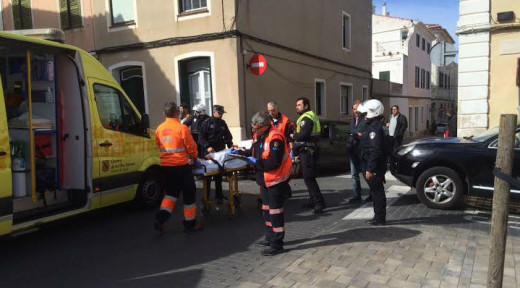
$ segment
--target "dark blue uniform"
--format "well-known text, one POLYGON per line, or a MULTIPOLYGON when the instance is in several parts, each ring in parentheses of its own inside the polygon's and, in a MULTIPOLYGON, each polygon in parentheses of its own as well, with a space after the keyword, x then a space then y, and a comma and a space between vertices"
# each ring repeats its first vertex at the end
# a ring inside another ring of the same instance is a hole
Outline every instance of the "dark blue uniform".
MULTIPOLYGON (((210 119, 204 120, 200 126, 198 142, 203 149, 204 153, 198 157, 204 157, 207 153, 207 148, 212 147, 216 153, 217 152, 225 149, 227 144, 230 149, 233 143, 232 140, 232 136, 227 125, 225 121, 219 118, 211 117, 210 119)), ((212 177, 215 181, 215 189, 216 191, 215 196, 219 202, 222 202, 223 197, 222 188, 222 174, 218 174, 212 177)))
POLYGON ((211 117, 204 115, 199 115, 197 116, 192 116, 185 121, 184 124, 185 125, 189 127, 194 140, 197 144, 199 157, 203 155, 205 155, 205 151, 198 141, 199 136, 199 132, 201 128, 202 123, 207 119, 211 117))
POLYGON ((224 120, 214 117, 212 117, 202 122, 199 132, 199 142, 204 149, 211 147, 217 152, 225 149, 227 144, 228 148, 231 148, 233 143, 232 140, 232 136, 226 123, 224 120))
POLYGON ((351 199, 353 201, 361 201, 361 194, 362 190, 359 175, 361 171, 360 158, 360 138, 357 133, 363 133, 365 124, 365 120, 364 116, 360 116, 357 118, 353 118, 350 124, 350 131, 351 135, 348 140, 348 148, 350 159, 350 166, 353 183, 353 195, 351 199))
POLYGON ((360 145, 360 150, 361 168, 365 177, 367 170, 373 174, 375 174, 367 182, 370 188, 370 196, 372 197, 375 216, 373 220, 384 223, 386 220, 386 197, 384 187, 384 177, 386 170, 386 159, 383 124, 379 120, 378 118, 366 119, 365 129, 361 138, 360 145))

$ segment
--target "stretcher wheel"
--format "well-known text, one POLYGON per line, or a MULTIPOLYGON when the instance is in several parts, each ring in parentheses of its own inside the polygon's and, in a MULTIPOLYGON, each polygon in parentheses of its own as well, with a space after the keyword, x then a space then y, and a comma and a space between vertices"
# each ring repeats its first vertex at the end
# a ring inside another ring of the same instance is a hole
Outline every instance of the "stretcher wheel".
POLYGON ((204 216, 208 216, 210 212, 210 207, 206 205, 202 205, 201 208, 201 212, 204 216))
POLYGON ((233 195, 233 198, 235 209, 238 209, 241 205, 241 196, 239 195, 233 195))
POLYGON ((238 218, 239 214, 239 210, 237 206, 235 206, 235 212, 233 213, 230 208, 228 211, 228 219, 230 220, 234 220, 234 219, 238 218))

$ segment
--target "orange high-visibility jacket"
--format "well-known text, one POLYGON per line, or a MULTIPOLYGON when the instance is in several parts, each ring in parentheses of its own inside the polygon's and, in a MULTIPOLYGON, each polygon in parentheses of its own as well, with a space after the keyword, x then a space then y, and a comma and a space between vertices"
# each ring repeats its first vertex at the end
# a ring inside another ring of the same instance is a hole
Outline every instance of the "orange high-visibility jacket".
POLYGON ((158 126, 155 133, 156 139, 156 143, 160 150, 160 160, 162 166, 182 166, 188 164, 188 155, 195 159, 198 155, 197 146, 188 127, 180 123, 179 119, 173 118, 166 118, 166 120, 158 126))
MULTIPOLYGON (((288 122, 289 124, 290 122, 292 126, 292 123, 288 117, 283 114, 279 113, 281 114, 280 119, 278 124, 279 125, 275 127, 284 135, 286 135, 286 131, 285 131, 287 127, 288 122)), ((271 120, 271 124, 274 128, 274 121, 271 120)))
POLYGON ((267 137, 265 138, 263 148, 262 159, 268 159, 270 150, 270 142, 276 139, 281 140, 284 144, 284 148, 283 159, 281 165, 276 169, 268 171, 264 171, 264 179, 266 187, 270 187, 288 180, 289 179, 292 162, 290 155, 289 147, 284 135, 276 127, 272 126, 267 137))

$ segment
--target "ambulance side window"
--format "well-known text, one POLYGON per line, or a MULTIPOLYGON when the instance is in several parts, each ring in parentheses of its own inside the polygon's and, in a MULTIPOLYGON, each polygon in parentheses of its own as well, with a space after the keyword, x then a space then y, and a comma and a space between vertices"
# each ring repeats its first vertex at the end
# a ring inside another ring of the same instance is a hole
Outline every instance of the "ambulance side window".
POLYGON ((139 130, 140 123, 138 118, 130 104, 121 92, 117 89, 107 86, 99 84, 94 84, 94 91, 96 104, 101 122, 104 128, 117 131, 140 135, 139 130))

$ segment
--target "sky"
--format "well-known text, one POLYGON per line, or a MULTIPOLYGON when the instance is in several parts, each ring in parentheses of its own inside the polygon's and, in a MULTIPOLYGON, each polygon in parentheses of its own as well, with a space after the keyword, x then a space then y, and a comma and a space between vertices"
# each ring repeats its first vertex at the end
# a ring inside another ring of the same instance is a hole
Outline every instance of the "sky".
POLYGON ((387 2, 387 10, 391 16, 406 18, 417 20, 427 24, 439 24, 448 31, 454 40, 458 43, 458 38, 455 32, 457 29, 457 23, 459 15, 459 0, 373 0, 373 5, 376 5, 376 14, 381 14, 382 3, 387 2))

